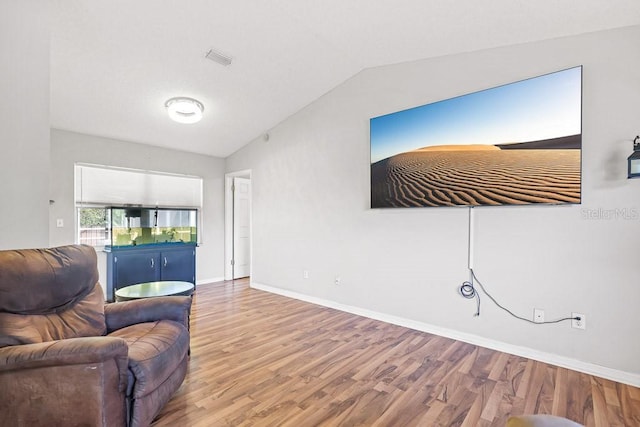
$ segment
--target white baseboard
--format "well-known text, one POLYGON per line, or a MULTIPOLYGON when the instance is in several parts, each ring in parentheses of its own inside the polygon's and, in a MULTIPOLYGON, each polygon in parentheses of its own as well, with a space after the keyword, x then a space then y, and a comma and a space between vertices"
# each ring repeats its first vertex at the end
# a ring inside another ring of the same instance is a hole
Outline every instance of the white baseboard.
POLYGON ((249 285, 253 288, 331 308, 345 312, 424 332, 429 333, 506 353, 523 357, 607 379, 640 388, 640 375, 593 364, 570 358, 525 347, 510 344, 454 330, 369 310, 299 293, 253 282, 249 285))
POLYGON ((196 286, 209 284, 212 283, 224 281, 224 277, 218 277, 216 278, 205 279, 197 280, 196 282, 196 286))

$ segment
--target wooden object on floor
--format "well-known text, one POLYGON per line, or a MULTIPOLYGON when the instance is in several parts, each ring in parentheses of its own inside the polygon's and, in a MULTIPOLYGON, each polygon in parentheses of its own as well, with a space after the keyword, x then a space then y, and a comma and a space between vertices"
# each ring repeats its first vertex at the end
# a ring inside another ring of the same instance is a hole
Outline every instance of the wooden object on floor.
POLYGON ((185 382, 154 423, 154 427, 177 426, 195 427, 230 426, 428 426, 503 427, 510 415, 541 413, 566 417, 587 426, 640 426, 640 389, 559 367, 374 320, 249 288, 247 279, 199 286, 194 298, 191 320, 191 362, 185 382))

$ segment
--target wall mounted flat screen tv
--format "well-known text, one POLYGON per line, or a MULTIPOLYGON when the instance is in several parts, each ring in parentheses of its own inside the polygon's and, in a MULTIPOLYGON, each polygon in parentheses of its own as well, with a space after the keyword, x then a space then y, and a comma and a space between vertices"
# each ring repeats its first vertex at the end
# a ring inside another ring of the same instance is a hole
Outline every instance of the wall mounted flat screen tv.
POLYGON ((554 204, 576 204, 581 202, 581 128, 582 66, 564 70, 370 119, 371 175, 371 208, 554 204))

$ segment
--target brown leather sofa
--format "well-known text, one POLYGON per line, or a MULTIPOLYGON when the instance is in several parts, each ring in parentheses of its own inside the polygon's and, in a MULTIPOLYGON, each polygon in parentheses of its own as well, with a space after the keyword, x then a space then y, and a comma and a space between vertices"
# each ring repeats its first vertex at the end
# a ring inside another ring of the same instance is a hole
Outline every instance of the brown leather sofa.
POLYGON ((95 251, 91 246, 71 245, 56 248, 0 251, 0 426, 109 426, 148 426, 181 384, 186 374, 188 364, 189 336, 188 325, 191 297, 167 297, 144 299, 105 305, 103 292, 99 283, 95 251))

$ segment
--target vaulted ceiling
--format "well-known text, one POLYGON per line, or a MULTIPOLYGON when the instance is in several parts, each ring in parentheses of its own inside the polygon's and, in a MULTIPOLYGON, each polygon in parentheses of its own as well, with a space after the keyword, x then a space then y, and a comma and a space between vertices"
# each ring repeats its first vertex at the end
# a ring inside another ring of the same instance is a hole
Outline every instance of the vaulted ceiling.
POLYGON ((143 0, 129 1, 55 0, 53 4, 51 39, 51 127, 222 157, 227 156, 363 69, 389 64, 640 24, 640 0, 209 0, 143 0), (205 105, 204 118, 200 123, 186 125, 170 121, 164 107, 165 101, 176 96, 188 96, 200 100, 205 105), (211 48, 234 58, 230 66, 223 66, 204 57, 211 48))

